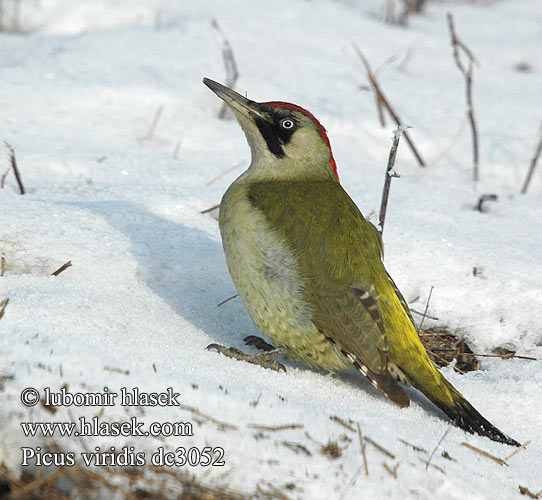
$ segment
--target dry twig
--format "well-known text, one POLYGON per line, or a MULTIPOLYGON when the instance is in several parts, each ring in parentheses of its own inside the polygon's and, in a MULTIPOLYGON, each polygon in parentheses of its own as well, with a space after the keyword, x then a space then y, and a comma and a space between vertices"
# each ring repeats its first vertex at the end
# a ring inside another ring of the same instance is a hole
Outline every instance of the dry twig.
POLYGON ((384 467, 390 475, 396 479, 397 479, 397 470, 400 464, 400 462, 398 462, 392 469, 386 462, 382 462, 384 467))
POLYGON ((435 287, 431 286, 428 296, 425 306, 425 307, 420 324, 419 329, 419 331, 422 331, 424 321, 427 316, 427 312, 432 294, 433 288, 435 287))
POLYGON ((218 425, 221 428, 225 428, 233 430, 237 430, 238 428, 237 426, 227 423, 218 420, 213 417, 208 415, 201 412, 196 408, 188 406, 180 403, 179 408, 191 412, 193 415, 198 416, 218 425))
MULTIPOLYGON (((368 61, 359 47, 354 43, 353 45, 354 49, 360 58, 365 67, 368 79, 377 97, 377 101, 378 105, 382 104, 399 127, 401 125, 402 121, 391 106, 388 100, 384 95, 371 69, 368 61)), ((404 135, 407 142, 418 163, 421 167, 425 167, 425 163, 421 157, 421 156, 415 147, 407 132, 405 130, 404 135)))
MULTIPOLYGON (((212 26, 220 35, 222 39, 222 54, 226 72, 225 85, 234 90, 239 75, 236 62, 234 56, 233 51, 229 42, 229 41, 219 26, 217 20, 212 20, 212 26)), ((221 119, 227 119, 229 106, 224 102, 219 112, 218 117, 221 119)))
POLYGON ((0 302, 0 319, 3 317, 5 310, 9 302, 9 298, 7 298, 0 302))
POLYGON ((200 212, 200 214, 205 214, 210 212, 220 207, 220 204, 218 204, 211 207, 200 212))
POLYGON ((529 170, 523 186, 520 194, 525 194, 527 190, 529 185, 537 163, 540 156, 542 152, 542 126, 541 124, 539 135, 540 135, 538 144, 536 148, 532 159, 531 160, 529 170))
MULTIPOLYGON (((10 161, 15 177, 17 183, 19 188, 20 194, 23 195, 25 194, 25 190, 22 181, 17 165, 15 154, 13 147, 7 142, 4 142, 5 145, 9 152, 9 157, 10 161)), ((2 187, 3 185, 3 178, 2 180, 2 187)))
POLYGON ((108 365, 104 366, 103 370, 108 371, 113 373, 117 373, 125 375, 129 375, 131 371, 127 370, 126 370, 115 367, 107 366, 108 365))
POLYGON ((52 276, 57 276, 61 273, 68 268, 72 266, 72 264, 71 260, 69 261, 68 261, 55 271, 52 274, 52 276))
POLYGON ((536 493, 533 493, 526 487, 519 485, 519 490, 522 495, 525 495, 533 499, 538 499, 542 498, 542 490, 536 493))
POLYGON ((356 432, 356 429, 355 429, 349 424, 338 416, 330 416, 330 420, 336 422, 341 425, 348 430, 352 432, 356 432))
POLYGON ((224 176, 230 173, 236 169, 241 167, 244 163, 244 161, 243 161, 234 165, 228 169, 224 171, 206 183, 206 186, 209 186, 224 176))
POLYGON ((450 424, 442 436, 430 455, 426 463, 426 470, 429 468, 431 460, 435 453, 438 448, 447 435, 451 428, 452 424, 450 424))
POLYGON ((395 459, 395 455, 390 452, 380 445, 370 438, 368 437, 364 437, 364 441, 368 442, 391 459, 395 459))
POLYGON ((479 181, 479 144, 477 128, 473 109, 472 92, 473 67, 477 62, 472 52, 457 36, 455 30, 453 17, 451 13, 447 13, 447 17, 448 27, 450 32, 451 42, 453 50, 454 59, 458 68, 465 78, 467 109, 467 114, 471 126, 473 150, 473 181, 479 181), (460 48, 468 58, 468 67, 467 69, 461 60, 460 53, 460 48))
POLYGON ((477 210, 482 213, 484 213, 488 210, 485 209, 485 203, 489 201, 497 201, 499 197, 495 194, 485 194, 480 196, 478 203, 476 206, 476 210, 477 210))
POLYGON ((367 476, 369 475, 368 465, 366 455, 366 445, 363 441, 363 439, 360 427, 358 422, 357 427, 358 435, 360 444, 361 452, 363 459, 363 463, 366 477, 367 476))
POLYGON ((530 440, 529 440, 520 446, 506 457, 502 460, 506 463, 514 456, 518 453, 526 448, 531 442, 530 440))
POLYGON ((460 443, 466 447, 473 450, 482 455, 485 456, 499 464, 499 465, 504 466, 502 465, 508 466, 508 465, 503 459, 496 457, 495 456, 476 447, 465 442, 460 443))
POLYGON ((148 131, 147 134, 139 139, 140 142, 146 141, 150 141, 154 135, 156 128, 161 116, 164 107, 162 103, 156 110, 152 121, 148 131))
POLYGON ((260 430, 271 431, 280 431, 285 430, 300 429, 304 428, 304 424, 288 424, 275 426, 271 426, 259 424, 252 424, 250 423, 246 426, 260 430))
POLYGON ((379 217, 380 232, 383 232, 385 220, 392 177, 400 177, 395 171, 393 167, 394 167, 399 141, 401 136, 408 127, 403 125, 398 125, 397 129, 393 131, 393 142, 390 151, 385 176, 385 181, 384 183, 381 201, 379 217))

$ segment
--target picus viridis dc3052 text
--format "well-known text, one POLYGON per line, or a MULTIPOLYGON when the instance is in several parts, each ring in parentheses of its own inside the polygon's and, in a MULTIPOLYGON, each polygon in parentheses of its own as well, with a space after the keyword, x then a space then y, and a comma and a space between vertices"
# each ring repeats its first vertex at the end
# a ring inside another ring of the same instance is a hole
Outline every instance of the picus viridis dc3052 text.
POLYGON ((206 78, 203 82, 230 106, 246 135, 252 157, 250 167, 227 188, 220 205, 219 223, 227 264, 234 283, 252 319, 264 335, 288 357, 329 371, 360 370, 376 388, 401 407, 409 406, 408 397, 398 382, 414 386, 440 408, 461 428, 510 445, 520 445, 484 418, 445 378, 431 361, 419 337, 407 304, 383 265, 383 243, 379 231, 366 220, 339 182, 336 166, 325 129, 311 113, 296 105, 279 101, 255 102, 220 84, 206 78))

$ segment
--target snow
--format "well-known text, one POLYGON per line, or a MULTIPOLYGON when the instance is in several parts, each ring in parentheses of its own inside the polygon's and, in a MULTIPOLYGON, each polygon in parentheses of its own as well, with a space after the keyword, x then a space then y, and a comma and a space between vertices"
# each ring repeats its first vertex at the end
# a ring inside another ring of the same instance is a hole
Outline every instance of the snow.
MULTIPOLYGON (((535 492, 542 490, 542 362, 481 358, 482 370, 461 375, 448 366, 442 371, 485 417, 516 440, 533 442, 502 466, 460 444, 465 441, 503 459, 514 449, 451 427, 427 469, 425 462, 450 424, 441 413, 411 389, 412 407, 398 410, 355 373, 332 376, 286 360, 287 373, 276 373, 205 350, 211 342, 243 348, 243 337, 259 334, 238 298, 216 307, 235 292, 225 264, 216 219, 200 212, 218 203, 227 186, 248 166, 250 152, 238 124, 215 118, 222 103, 201 82, 203 76, 224 82, 221 38, 211 24, 215 18, 232 45, 240 74, 236 89, 255 100, 290 100, 310 110, 328 130, 342 184, 368 218, 376 219, 394 122, 380 128, 372 94, 359 88, 368 82, 351 42, 363 49, 385 92, 428 165, 420 169, 403 138, 399 146, 384 232, 386 266, 413 309, 422 310, 433 286, 426 325, 443 325, 463 335, 477 352, 490 353, 499 346, 542 360, 541 166, 535 174, 527 195, 519 195, 539 133, 542 104, 541 6, 539 0, 484 2, 429 2, 425 14, 410 17, 407 28, 382 22, 383 1, 279 0, 273 2, 132 0, 47 0, 21 3, 20 26, 29 33, 0 32, 0 138, 13 146, 27 194, 20 196, 12 172, 0 192, 0 250, 6 262, 0 282, 0 301, 10 298, 0 325, 0 383, 0 459, 17 474, 22 446, 46 446, 47 438, 25 438, 19 422, 68 422, 99 415, 100 408, 62 407, 53 415, 40 405, 26 409, 19 400, 25 387, 82 392, 138 388, 145 392, 179 391, 182 407, 106 407, 100 419, 193 423, 194 436, 158 438, 133 437, 55 438, 67 451, 129 446, 150 455, 158 447, 224 447, 226 466, 189 468, 200 480, 252 494, 258 484, 271 484, 292 499, 387 498, 489 499, 518 497, 520 484, 535 492), (470 130, 465 119, 464 81, 452 58, 445 13, 453 12, 457 35, 471 48, 480 64, 474 68, 473 102, 480 135, 480 181, 473 186, 470 130), (356 422, 364 434, 394 454, 394 460, 367 443, 368 476, 364 473, 356 422), (334 440, 344 449, 336 460, 322 454, 321 447, 334 440), (276 426, 296 423, 304 428, 260 432, 249 424, 276 426), (499 195, 480 212, 474 209, 483 193, 499 195), (194 413, 193 409, 236 427, 228 429, 194 413), (160 105, 163 109, 152 137, 146 135, 160 105), (354 432, 329 419, 332 415, 353 423, 354 432), (55 277, 50 274, 70 259, 74 265, 55 277), (312 455, 285 446, 284 441, 303 445, 312 455), (396 479, 383 466, 398 466, 396 479), (529 64, 527 72, 515 69, 519 63, 529 64), (399 438, 425 449, 417 452, 399 438)), ((0 176, 10 167, 6 154, 0 166, 0 176)), ((14 5, 4 1, 4 13, 14 5)))

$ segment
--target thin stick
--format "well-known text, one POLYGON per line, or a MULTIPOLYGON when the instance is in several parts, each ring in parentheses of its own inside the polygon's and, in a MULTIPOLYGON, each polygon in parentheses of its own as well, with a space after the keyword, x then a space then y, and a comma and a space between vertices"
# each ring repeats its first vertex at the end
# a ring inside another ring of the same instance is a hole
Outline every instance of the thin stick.
POLYGON ((217 204, 213 206, 200 212, 200 214, 204 214, 212 211, 220 207, 220 204, 217 204))
POLYGON ((5 145, 9 152, 10 161, 19 189, 21 195, 25 195, 25 190, 22 181, 17 165, 15 154, 13 147, 7 142, 4 142, 5 145))
POLYGON ((384 467, 388 472, 391 475, 396 479, 397 479, 397 470, 400 464, 400 462, 397 463, 393 469, 385 462, 383 462, 383 465, 384 467))
POLYGON ((57 276, 61 273, 68 268, 72 266, 72 264, 71 260, 62 265, 62 266, 52 273, 52 276, 57 276))
POLYGON ((394 167, 399 141, 401 136, 408 127, 400 124, 397 129, 393 131, 393 142, 390 151, 385 176, 385 180, 382 194, 379 217, 380 231, 383 234, 384 224, 385 220, 392 177, 400 177, 393 168, 394 167))
POLYGON ((4 276, 5 271, 5 267, 6 261, 4 253, 1 253, 0 260, 0 277, 4 276))
POLYGON ((486 354, 470 353, 466 353, 464 352, 460 354, 465 356, 480 357, 497 357, 503 359, 510 359, 515 358, 519 359, 537 361, 538 359, 536 358, 524 356, 516 355, 515 353, 495 354, 486 354))
POLYGON ((4 189, 5 181, 5 179, 9 173, 11 167, 8 167, 8 168, 5 172, 0 178, 0 189, 4 189))
MULTIPOLYGON (((226 74, 225 83, 227 87, 234 89, 239 75, 234 55, 229 41, 219 26, 217 20, 212 20, 212 27, 219 33, 222 38, 222 53, 226 74)), ((224 120, 227 116, 229 108, 227 104, 224 102, 219 112, 218 117, 224 120)))
POLYGON ((387 456, 392 459, 395 459, 395 455, 390 452, 380 445, 370 438, 368 437, 364 437, 364 441, 365 441, 371 444, 377 449, 383 453, 387 456))
POLYGON ((196 408, 184 404, 180 404, 178 409, 186 410, 192 413, 193 415, 201 417, 210 421, 218 425, 223 428, 229 428, 227 429, 237 430, 238 428, 237 426, 227 423, 218 420, 213 417, 208 415, 201 412, 196 408))
POLYGON ((410 309, 411 313, 420 316, 424 316, 425 318, 433 320, 438 321, 438 318, 436 317, 425 314, 411 308, 410 309))
POLYGON ((164 107, 162 103, 156 110, 152 121, 146 136, 143 137, 142 140, 151 140, 154 134, 156 128, 161 116, 164 107))
POLYGON ((224 171, 206 183, 206 186, 209 186, 224 176, 230 173, 236 169, 241 167, 244 163, 244 161, 243 161, 234 165, 228 169, 224 171))
POLYGON ((542 151, 542 126, 541 124, 539 133, 540 133, 539 141, 537 146, 533 157, 531 160, 529 169, 528 174, 525 180, 525 182, 521 191, 521 194, 525 194, 527 190, 529 185, 537 163, 542 151))
MULTIPOLYGON (((401 126, 402 121, 392 107, 387 99, 384 95, 373 73, 367 60, 359 47, 354 42, 353 46, 365 67, 367 73, 367 77, 372 86, 374 91, 378 96, 378 102, 384 106, 398 126, 401 126)), ((421 167, 425 167, 425 163, 418 152, 406 131, 404 133, 407 142, 418 163, 421 167)))
POLYGON ((450 424, 440 439, 430 455, 426 463, 426 470, 429 468, 431 460, 435 453, 438 448, 447 435, 451 428, 452 424, 450 424))
POLYGON ((224 300, 218 304, 217 303, 217 307, 219 307, 231 300, 239 296, 236 294, 224 300))
POLYGON ((304 428, 304 424, 288 424, 275 426, 271 426, 260 424, 252 424, 250 423, 246 426, 260 430, 273 431, 280 431, 285 430, 300 429, 304 428))
POLYGON ((9 298, 7 298, 0 302, 0 318, 2 318, 4 314, 4 312, 9 302, 9 298))
POLYGON ((129 375, 130 373, 130 371, 115 367, 107 366, 107 365, 103 367, 103 370, 121 374, 125 375, 129 375))
POLYGON ((363 462, 365 471, 365 475, 368 476, 369 474, 368 465, 366 455, 366 444, 364 444, 361 431, 359 424, 358 422, 357 424, 357 428, 360 445, 362 457, 363 457, 363 462))
POLYGON ((475 120, 473 107, 472 94, 473 66, 477 62, 472 52, 456 35, 452 13, 448 13, 447 16, 448 27, 450 32, 451 42, 453 50, 454 59, 458 68, 465 78, 465 86, 467 106, 467 114, 471 126, 473 150, 473 181, 479 181, 479 144, 476 120, 475 120), (468 70, 463 64, 460 59, 459 48, 465 53, 468 59, 468 70))
POLYGON ((531 442, 531 440, 529 440, 515 450, 509 455, 505 458, 503 460, 504 462, 508 462, 508 460, 521 451, 527 447, 531 442))
POLYGON ((432 295, 432 292, 434 287, 432 285, 430 289, 430 290, 426 303, 424 311, 421 322, 419 328, 420 332, 422 329, 423 325, 429 305, 430 300, 432 295))
POLYGON ((486 212, 485 205, 486 202, 491 201, 498 201, 498 196, 495 194, 485 194, 480 196, 478 203, 475 209, 482 213, 486 212))
POLYGON ((341 425, 345 428, 352 432, 355 432, 356 430, 344 420, 337 416, 330 416, 330 420, 336 422, 341 425))
POLYGON ((460 443, 466 447, 475 451, 478 453, 487 457, 499 464, 508 466, 508 465, 505 461, 478 448, 465 442, 460 443))

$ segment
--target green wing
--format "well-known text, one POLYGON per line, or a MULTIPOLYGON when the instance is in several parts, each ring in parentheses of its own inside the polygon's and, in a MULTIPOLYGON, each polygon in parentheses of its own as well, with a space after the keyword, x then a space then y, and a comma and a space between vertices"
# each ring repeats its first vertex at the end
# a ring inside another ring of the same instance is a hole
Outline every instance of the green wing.
POLYGON ((409 399, 388 371, 388 342, 378 303, 380 290, 392 292, 388 275, 381 262, 383 249, 381 236, 377 229, 365 219, 355 204, 337 181, 306 181, 300 182, 269 182, 253 183, 249 189, 248 198, 255 207, 263 211, 272 229, 282 237, 298 258, 300 276, 302 277, 305 296, 312 309, 313 321, 320 331, 336 345, 353 365, 368 377, 375 386, 401 407, 409 404, 409 399))
POLYGON ((314 307, 313 314, 313 320, 319 330, 338 346, 349 361, 369 379, 376 388, 401 407, 409 406, 409 398, 388 371, 388 345, 384 327, 376 298, 373 293, 361 287, 349 287, 342 295, 333 297, 327 296, 316 296, 312 302, 314 307))

